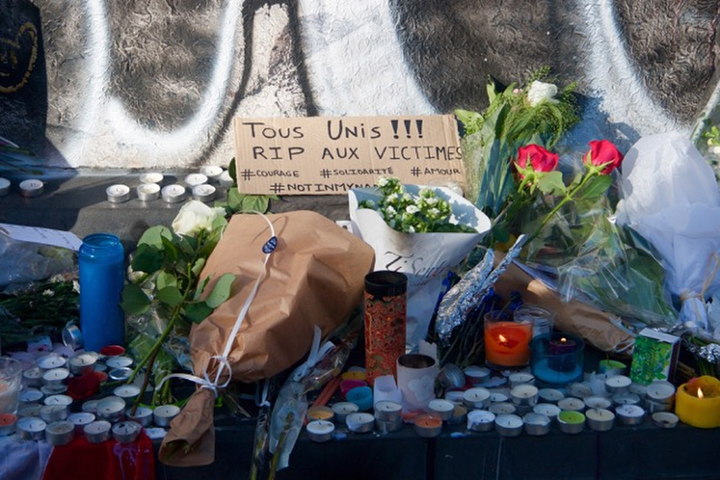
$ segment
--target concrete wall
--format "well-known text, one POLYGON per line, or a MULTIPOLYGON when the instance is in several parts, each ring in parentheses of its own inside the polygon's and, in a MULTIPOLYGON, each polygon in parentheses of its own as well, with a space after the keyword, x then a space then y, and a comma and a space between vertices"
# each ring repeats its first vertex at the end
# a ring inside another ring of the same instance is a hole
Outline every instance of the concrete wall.
POLYGON ((715 106, 717 33, 720 5, 717 1, 699 0, 229 0, 0 0, 0 135, 38 154, 33 158, 21 157, 16 161, 59 168, 189 168, 206 164, 227 165, 234 153, 231 117, 450 113, 454 108, 481 109, 485 103, 485 80, 489 74, 505 83, 521 80, 538 67, 549 64, 562 82, 579 80, 585 109, 583 123, 571 134, 566 146, 581 148, 592 138, 608 137, 626 148, 642 135, 678 128, 689 135, 699 118, 715 106))

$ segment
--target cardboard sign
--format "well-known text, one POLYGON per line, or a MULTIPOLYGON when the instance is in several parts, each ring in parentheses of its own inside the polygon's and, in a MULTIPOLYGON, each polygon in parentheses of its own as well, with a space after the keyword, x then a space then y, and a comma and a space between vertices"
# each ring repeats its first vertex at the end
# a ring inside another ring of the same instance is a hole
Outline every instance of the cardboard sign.
POLYGON ((374 187, 380 175, 399 178, 403 183, 425 185, 450 180, 464 184, 464 172, 456 120, 452 115, 437 116, 387 117, 320 117, 257 119, 235 117, 234 122, 236 142, 236 165, 238 188, 241 193, 284 195, 341 195, 353 188, 374 187))

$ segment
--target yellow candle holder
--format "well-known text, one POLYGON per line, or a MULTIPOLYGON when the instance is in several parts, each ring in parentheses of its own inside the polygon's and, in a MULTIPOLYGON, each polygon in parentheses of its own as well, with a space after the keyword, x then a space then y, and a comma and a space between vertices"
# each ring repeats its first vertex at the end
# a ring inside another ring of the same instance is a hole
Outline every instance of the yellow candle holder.
POLYGON ((703 376, 694 379, 680 386, 676 392, 675 405, 675 412, 682 422, 698 428, 715 428, 720 427, 720 380, 710 376, 703 376))

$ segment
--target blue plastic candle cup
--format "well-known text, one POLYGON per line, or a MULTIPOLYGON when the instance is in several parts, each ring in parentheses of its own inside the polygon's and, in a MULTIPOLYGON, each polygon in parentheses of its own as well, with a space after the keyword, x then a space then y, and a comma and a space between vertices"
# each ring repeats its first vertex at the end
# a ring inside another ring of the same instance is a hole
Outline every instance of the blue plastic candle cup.
POLYGON ((96 233, 85 237, 79 251, 80 313, 80 323, 85 349, 89 351, 98 351, 108 345, 124 345, 125 334, 124 313, 120 306, 121 294, 125 281, 124 250, 118 237, 112 234, 96 233))

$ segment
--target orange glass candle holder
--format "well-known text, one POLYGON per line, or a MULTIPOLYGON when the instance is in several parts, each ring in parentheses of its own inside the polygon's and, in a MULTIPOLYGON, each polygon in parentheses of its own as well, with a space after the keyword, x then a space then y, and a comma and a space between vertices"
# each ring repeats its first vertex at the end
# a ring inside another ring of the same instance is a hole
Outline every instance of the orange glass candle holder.
POLYGON ((498 311, 490 311, 484 315, 484 333, 486 365, 495 369, 501 369, 521 367, 527 365, 530 360, 530 343, 533 331, 533 323, 531 319, 519 320, 514 319, 510 316, 498 311))
POLYGON ((720 427, 720 380, 711 376, 702 376, 698 378, 694 378, 687 383, 680 386, 677 390, 675 400, 675 413, 683 423, 699 428, 713 428, 720 427))

